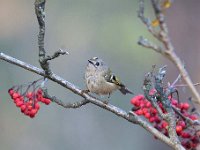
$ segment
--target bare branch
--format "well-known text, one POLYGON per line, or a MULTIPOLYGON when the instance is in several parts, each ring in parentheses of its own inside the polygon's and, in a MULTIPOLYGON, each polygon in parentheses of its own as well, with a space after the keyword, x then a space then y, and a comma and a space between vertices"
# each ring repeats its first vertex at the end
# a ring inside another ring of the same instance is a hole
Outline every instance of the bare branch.
POLYGON ((66 55, 70 54, 66 51, 61 50, 63 49, 59 49, 59 50, 55 52, 52 56, 47 56, 44 60, 44 61, 48 61, 56 58, 60 56, 61 55, 66 55))
POLYGON ((52 56, 46 56, 46 51, 44 47, 45 28, 45 6, 46 0, 35 0, 35 13, 37 17, 39 26, 38 42, 39 52, 39 61, 41 66, 47 75, 51 74, 52 72, 50 68, 50 63, 48 61, 56 58, 60 56, 61 55, 70 54, 67 52, 65 52, 61 49, 58 50, 60 51, 56 51, 52 56))
POLYGON ((27 70, 40 75, 45 77, 45 72, 41 69, 34 66, 26 63, 17 59, 7 55, 1 52, 0 55, 0 59, 12 64, 16 65, 27 70))
POLYGON ((160 47, 159 47, 156 45, 152 43, 147 39, 142 37, 140 37, 138 43, 140 45, 144 47, 149 48, 157 52, 162 54, 162 53, 166 52, 160 47))
MULTIPOLYGON (((195 98, 195 102, 199 104, 200 104, 200 96, 197 90, 192 82, 188 73, 181 60, 177 55, 168 34, 168 30, 167 25, 165 22, 165 16, 163 13, 164 11, 161 5, 161 1, 155 0, 151 0, 153 8, 156 18, 159 23, 160 30, 159 34, 160 33, 158 37, 159 37, 159 41, 164 45, 165 49, 166 50, 162 51, 157 50, 157 46, 152 46, 152 45, 147 43, 141 42, 139 44, 148 48, 150 48, 157 52, 161 53, 164 56, 174 63, 177 68, 179 71, 184 81, 185 81, 195 98)), ((139 18, 145 23, 149 32, 154 36, 154 32, 153 34, 145 22, 148 22, 144 20, 146 19, 141 19, 142 18, 146 18, 143 16, 144 12, 144 0, 140 0, 140 13, 139 18)), ((157 36, 156 37, 158 40, 157 36)), ((170 2, 171 4, 171 1, 170 2)))
POLYGON ((145 17, 144 14, 144 0, 140 0, 139 5, 138 16, 141 20, 146 26, 148 30, 155 38, 159 40, 160 38, 158 33, 156 33, 156 31, 152 28, 151 24, 151 20, 150 19, 145 17))
MULTIPOLYGON (((186 84, 179 84, 175 85, 175 87, 188 87, 188 85, 186 84)), ((200 83, 195 83, 192 85, 197 86, 199 86, 200 84, 200 83)))
POLYGON ((39 26, 38 42, 39 52, 39 61, 41 66, 45 71, 46 75, 51 74, 51 71, 49 67, 49 62, 45 59, 46 57, 46 52, 44 46, 45 29, 45 12, 44 12, 46 0, 35 0, 35 13, 37 17, 39 26))
POLYGON ((83 100, 72 103, 65 103, 59 99, 57 98, 55 97, 57 96, 50 96, 48 93, 47 89, 46 88, 42 88, 43 93, 45 98, 47 98, 51 100, 51 101, 56 103, 61 106, 65 108, 75 108, 73 109, 77 108, 81 108, 80 107, 89 103, 89 101, 85 99, 83 100))
POLYGON ((170 86, 170 88, 175 87, 177 82, 181 79, 181 75, 179 74, 178 76, 170 86))

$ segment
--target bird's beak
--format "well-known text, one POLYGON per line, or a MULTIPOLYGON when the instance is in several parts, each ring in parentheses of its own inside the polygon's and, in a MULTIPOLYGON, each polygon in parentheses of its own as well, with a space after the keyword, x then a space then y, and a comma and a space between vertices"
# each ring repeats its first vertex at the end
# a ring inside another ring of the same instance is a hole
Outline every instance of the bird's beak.
POLYGON ((97 67, 97 65, 96 67, 95 62, 90 59, 87 61, 94 66, 96 69, 97 67))
POLYGON ((92 62, 89 58, 88 62, 92 64, 94 64, 93 61, 92 62))

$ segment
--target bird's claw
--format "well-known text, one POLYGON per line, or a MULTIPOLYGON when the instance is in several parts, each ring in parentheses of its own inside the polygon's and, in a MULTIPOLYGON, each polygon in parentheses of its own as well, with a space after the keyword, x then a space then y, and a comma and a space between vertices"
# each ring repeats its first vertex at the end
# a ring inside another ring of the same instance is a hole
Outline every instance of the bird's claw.
POLYGON ((101 101, 105 104, 108 104, 109 102, 109 100, 108 100, 101 101))
POLYGON ((85 93, 89 93, 90 92, 87 88, 86 90, 82 90, 81 92, 82 94, 85 93))

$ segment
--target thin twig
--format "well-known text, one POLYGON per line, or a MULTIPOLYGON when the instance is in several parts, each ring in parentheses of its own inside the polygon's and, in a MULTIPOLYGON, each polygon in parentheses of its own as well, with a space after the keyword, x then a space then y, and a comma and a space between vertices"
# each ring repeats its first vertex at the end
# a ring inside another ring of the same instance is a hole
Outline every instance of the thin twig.
MULTIPOLYGON (((176 87, 188 87, 188 84, 178 84, 176 85, 174 86, 176 87)), ((200 84, 200 83, 196 83, 192 85, 196 86, 199 86, 200 84)))
POLYGON ((59 99, 55 96, 50 96, 46 88, 43 87, 42 89, 44 96, 44 97, 49 99, 53 102, 54 102, 59 105, 65 108, 71 108, 75 109, 76 108, 80 108, 80 107, 89 103, 89 101, 85 99, 83 100, 72 103, 65 103, 61 100, 59 99))
POLYGON ((156 39, 160 39, 158 32, 157 34, 156 31, 152 28, 151 24, 151 20, 150 19, 145 17, 144 14, 144 0, 140 0, 139 5, 138 16, 141 20, 146 26, 148 30, 156 39))
POLYGON ((175 87, 177 82, 181 79, 181 75, 179 74, 178 76, 170 86, 169 88, 174 88, 175 87))
POLYGON ((154 44, 147 39, 141 36, 138 41, 138 44, 144 47, 149 48, 159 53, 164 53, 164 50, 160 47, 155 44, 154 44))
POLYGON ((66 55, 70 54, 66 51, 61 50, 63 49, 59 49, 59 50, 55 52, 52 56, 47 56, 45 59, 45 61, 48 61, 56 58, 60 56, 61 55, 66 55))

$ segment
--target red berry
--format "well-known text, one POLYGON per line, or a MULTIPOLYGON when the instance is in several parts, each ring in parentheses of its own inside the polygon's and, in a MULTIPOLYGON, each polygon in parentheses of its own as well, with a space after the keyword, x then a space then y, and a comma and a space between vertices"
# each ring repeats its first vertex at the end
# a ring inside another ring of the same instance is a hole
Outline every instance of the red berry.
POLYGON ((146 107, 149 108, 152 106, 150 102, 148 101, 147 100, 146 107))
POLYGON ((25 110, 24 113, 25 115, 29 116, 30 115, 30 111, 29 110, 25 110))
POLYGON ((13 99, 15 99, 21 96, 20 95, 20 94, 16 92, 14 92, 12 96, 13 99))
POLYGON ((16 104, 17 107, 21 107, 23 104, 23 102, 21 101, 17 101, 16 104))
POLYGON ((138 99, 134 97, 134 98, 131 99, 131 104, 136 105, 134 106, 139 107, 140 103, 138 99))
POLYGON ((22 100, 20 98, 16 98, 15 100, 14 98, 14 103, 16 103, 22 100))
POLYGON ((149 112, 147 108, 142 108, 143 114, 145 114, 149 112))
POLYGON ((190 106, 188 103, 183 103, 182 109, 188 110, 190 106))
POLYGON ((26 109, 26 105, 24 104, 20 106, 21 110, 21 112, 24 112, 26 109))
POLYGON ((178 107, 179 108, 183 110, 184 108, 183 104, 184 106, 184 103, 180 103, 178 107))
POLYGON ((136 105, 134 106, 139 107, 140 103, 140 101, 144 99, 144 96, 142 95, 138 95, 134 97, 131 99, 131 104, 136 105))
POLYGON ((162 110, 163 108, 163 107, 162 103, 159 103, 159 106, 162 110))
POLYGON ((36 115, 31 115, 29 114, 30 119, 31 118, 34 118, 35 116, 36 115))
POLYGON ((145 115, 145 118, 149 119, 151 117, 150 113, 146 112, 148 113, 145 113, 144 117, 145 115))
POLYGON ((190 133, 184 132, 182 132, 181 135, 182 138, 190 138, 191 137, 190 133))
POLYGON ((39 111, 37 109, 33 109, 30 111, 30 115, 34 115, 39 111))
POLYGON ((158 125, 161 121, 160 118, 157 116, 155 116, 155 121, 158 125))
POLYGON ((152 89, 151 91, 150 89, 149 95, 153 95, 157 92, 156 89, 152 89))
POLYGON ((23 101, 24 101, 24 97, 20 97, 20 100, 23 101))
POLYGON ((32 109, 30 112, 29 116, 32 118, 34 118, 38 110, 36 109, 32 109))
POLYGON ((38 89, 37 92, 37 94, 41 95, 43 93, 42 89, 38 89))
POLYGON ((178 101, 174 99, 171 100, 172 105, 177 106, 178 105, 178 101))
POLYGON ((195 148, 199 145, 195 143, 191 143, 191 147, 194 148, 195 148))
POLYGON ((30 99, 31 98, 33 97, 33 93, 32 92, 28 92, 26 95, 26 97, 30 99))
POLYGON ((150 113, 154 115, 158 114, 157 113, 157 110, 156 109, 152 107, 151 109, 150 107, 150 113))
POLYGON ((28 104, 31 105, 32 105, 34 100, 33 99, 29 99, 28 104))
POLYGON ((131 99, 131 104, 136 106, 137 104, 138 106, 138 99, 136 99, 135 97, 131 99))
POLYGON ((191 145, 192 146, 190 142, 187 142, 185 146, 186 149, 191 149, 191 145))
POLYGON ((143 115, 143 111, 140 109, 135 112, 137 115, 143 115))
POLYGON ((199 138, 196 136, 192 136, 194 137, 191 137, 192 142, 197 143, 199 143, 199 138))
POLYGON ((176 129, 177 134, 180 134, 181 133, 183 129, 182 126, 178 125, 177 124, 176 129))
POLYGON ((41 102, 44 103, 45 99, 46 98, 41 97, 42 98, 37 100, 41 102))
POLYGON ((182 141, 181 144, 182 146, 186 147, 186 141, 182 141))
POLYGON ((13 89, 9 89, 8 92, 10 95, 11 97, 13 95, 15 91, 13 89))
POLYGON ((35 103, 35 109, 39 110, 40 108, 40 107, 39 103, 35 103))
POLYGON ((51 103, 50 99, 46 99, 45 97, 44 102, 47 106, 48 105, 51 103))
POLYGON ((186 126, 185 122, 183 121, 178 121, 177 125, 183 126, 181 127, 183 128, 187 127, 186 126))
POLYGON ((43 96, 41 95, 37 95, 37 98, 35 98, 39 101, 42 101, 43 96))
POLYGON ((162 121, 162 125, 161 123, 162 128, 166 129, 168 127, 168 123, 166 121, 162 121))
POLYGON ((190 117, 190 114, 188 112, 184 111, 185 112, 182 112, 185 117, 190 117))
POLYGON ((29 111, 32 110, 33 106, 32 108, 32 105, 28 105, 27 107, 29 111))
POLYGON ((189 118, 193 120, 197 120, 199 118, 195 115, 190 115, 189 118))
POLYGON ((155 117, 150 117, 149 119, 149 123, 150 121, 151 123, 155 121, 155 117))
POLYGON ((141 101, 139 105, 141 108, 145 107, 145 105, 144 101, 141 101))

